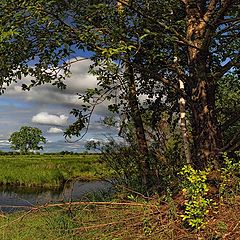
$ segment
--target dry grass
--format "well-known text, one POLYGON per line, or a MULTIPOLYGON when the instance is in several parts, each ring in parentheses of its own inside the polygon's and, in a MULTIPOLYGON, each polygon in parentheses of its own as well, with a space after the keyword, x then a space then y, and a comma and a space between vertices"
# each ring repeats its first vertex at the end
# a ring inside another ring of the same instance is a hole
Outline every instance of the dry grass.
POLYGON ((240 239, 240 196, 228 201, 219 203, 218 208, 213 209, 206 220, 206 226, 201 232, 195 232, 185 229, 182 225, 180 216, 182 205, 182 201, 180 196, 174 202, 170 204, 153 200, 147 203, 145 202, 140 203, 130 202, 125 203, 105 202, 81 202, 73 204, 54 204, 42 206, 38 208, 33 208, 28 212, 15 215, 1 215, 0 228, 0 239, 6 240, 25 239, 47 239, 55 240, 59 239, 100 240, 130 240, 135 239, 158 240, 215 240, 219 239, 226 240, 236 240, 240 239))

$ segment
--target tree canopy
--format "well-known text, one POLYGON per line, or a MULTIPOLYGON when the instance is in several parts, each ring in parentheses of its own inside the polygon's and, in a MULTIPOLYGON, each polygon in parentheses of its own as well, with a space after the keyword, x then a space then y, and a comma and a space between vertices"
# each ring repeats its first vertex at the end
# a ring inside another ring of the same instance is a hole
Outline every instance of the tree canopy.
MULTIPOLYGON (((180 106, 182 119, 188 117, 182 123, 188 123, 188 132, 183 129, 183 136, 190 135, 184 142, 190 145, 191 153, 191 160, 197 168, 202 168, 210 163, 218 168, 220 152, 226 149, 239 150, 239 118, 235 118, 240 108, 229 108, 234 114, 223 117, 226 112, 220 109, 227 109, 226 100, 221 102, 220 98, 224 96, 221 92, 227 84, 233 83, 239 86, 239 36, 240 28, 238 0, 214 0, 204 1, 180 0, 176 1, 170 0, 159 1, 155 0, 112 0, 92 1, 40 0, 24 1, 2 0, 0 6, 0 29, 1 33, 0 56, 0 82, 3 92, 5 86, 12 82, 21 80, 26 76, 32 76, 31 86, 23 85, 23 89, 29 89, 33 86, 50 82, 61 88, 65 87, 63 80, 69 76, 71 61, 79 61, 71 58, 81 50, 91 51, 93 64, 91 71, 97 75, 99 88, 88 92, 84 98, 88 102, 96 95, 110 99, 115 98, 117 90, 118 94, 117 104, 110 105, 110 110, 119 111, 133 120, 138 138, 145 142, 143 126, 139 117, 147 110, 152 116, 152 122, 159 122, 162 111, 167 111, 172 114, 179 112, 180 106), (226 133, 232 132, 231 121, 234 121, 236 134, 225 137, 226 133), (145 107, 141 105, 139 98, 142 95, 147 96, 145 107), (179 98, 184 105, 178 105, 179 98)), ((76 123, 71 129, 76 135, 85 124, 81 110, 73 112, 78 119, 76 123)))
POLYGON ((9 142, 13 145, 10 147, 14 149, 20 151, 20 153, 27 153, 30 151, 39 150, 43 149, 43 147, 38 145, 42 143, 46 143, 46 139, 42 136, 42 131, 39 129, 34 127, 24 126, 23 127, 22 126, 18 132, 16 132, 12 133, 9 139, 9 142))

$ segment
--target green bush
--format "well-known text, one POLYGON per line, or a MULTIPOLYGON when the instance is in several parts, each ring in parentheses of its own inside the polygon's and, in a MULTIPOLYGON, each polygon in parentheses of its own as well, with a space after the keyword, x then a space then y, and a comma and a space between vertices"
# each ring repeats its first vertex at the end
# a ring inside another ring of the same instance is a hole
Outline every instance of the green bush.
POLYGON ((220 197, 221 199, 228 196, 229 194, 231 195, 235 195, 239 192, 240 188, 240 151, 236 151, 235 154, 235 158, 233 157, 229 157, 227 153, 223 153, 223 165, 221 169, 219 170, 221 178, 220 177, 219 191, 220 197))
POLYGON ((207 176, 211 170, 209 168, 207 171, 201 170, 195 170, 191 165, 185 165, 180 173, 182 177, 182 184, 183 188, 182 190, 185 197, 184 210, 184 214, 180 216, 182 216, 183 221, 187 227, 198 230, 202 228, 205 224, 205 218, 209 210, 212 200, 207 197, 208 190, 207 181, 207 176))

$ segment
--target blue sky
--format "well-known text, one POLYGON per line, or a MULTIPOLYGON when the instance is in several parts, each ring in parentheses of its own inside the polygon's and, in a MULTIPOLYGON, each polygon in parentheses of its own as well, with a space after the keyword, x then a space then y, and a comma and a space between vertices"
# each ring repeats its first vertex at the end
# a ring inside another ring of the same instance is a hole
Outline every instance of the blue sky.
POLYGON ((90 64, 90 59, 73 64, 71 70, 72 74, 70 78, 66 80, 67 88, 66 90, 61 90, 49 84, 33 88, 29 91, 22 91, 20 87, 22 83, 30 81, 27 77, 19 82, 9 86, 4 94, 0 96, 1 99, 0 104, 0 150, 8 151, 10 146, 8 140, 11 133, 19 130, 21 126, 31 126, 40 128, 47 139, 47 143, 44 147, 45 152, 73 151, 80 152, 84 150, 84 145, 86 141, 95 139, 102 140, 109 136, 116 136, 117 130, 102 125, 99 121, 101 119, 107 114, 107 107, 105 103, 97 107, 91 121, 89 131, 83 139, 75 143, 70 143, 66 142, 63 136, 63 132, 68 125, 74 120, 69 114, 72 108, 76 108, 80 107, 82 102, 75 93, 82 93, 88 88, 96 87, 96 78, 88 73, 88 69, 90 64))

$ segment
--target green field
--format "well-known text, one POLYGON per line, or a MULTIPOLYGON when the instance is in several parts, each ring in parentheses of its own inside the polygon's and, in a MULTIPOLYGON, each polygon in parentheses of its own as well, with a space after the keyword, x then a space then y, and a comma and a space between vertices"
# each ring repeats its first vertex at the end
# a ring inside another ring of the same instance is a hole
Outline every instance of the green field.
POLYGON ((57 187, 61 186, 65 182, 77 178, 83 181, 88 181, 100 179, 102 177, 107 177, 108 172, 102 163, 99 162, 99 155, 62 155, 58 154, 54 155, 8 155, 0 156, 0 184, 3 185, 24 186, 29 187, 37 186, 46 187, 57 187))

